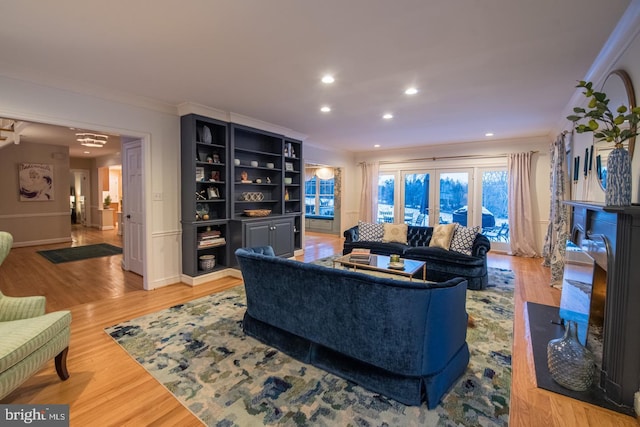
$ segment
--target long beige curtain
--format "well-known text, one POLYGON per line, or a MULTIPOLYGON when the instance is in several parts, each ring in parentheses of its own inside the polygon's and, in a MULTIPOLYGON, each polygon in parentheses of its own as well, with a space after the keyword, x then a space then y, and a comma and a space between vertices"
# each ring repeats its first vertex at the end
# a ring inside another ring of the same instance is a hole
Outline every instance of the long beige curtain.
POLYGON ((523 153, 514 153, 508 155, 508 172, 509 176, 508 197, 508 206, 510 237, 510 254, 525 257, 538 257, 539 253, 536 249, 534 228, 532 218, 532 207, 530 189, 531 162, 532 152, 525 152, 523 153))
POLYGON ((378 182, 378 174, 379 166, 377 162, 369 163, 362 162, 360 165, 362 170, 362 189, 360 201, 360 221, 372 223, 376 221, 377 214, 378 182))

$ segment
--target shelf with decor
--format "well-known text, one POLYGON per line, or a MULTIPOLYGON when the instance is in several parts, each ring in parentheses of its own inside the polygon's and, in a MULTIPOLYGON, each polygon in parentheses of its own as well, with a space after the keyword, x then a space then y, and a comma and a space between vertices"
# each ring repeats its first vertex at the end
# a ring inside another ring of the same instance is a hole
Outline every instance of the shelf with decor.
POLYGON ((233 182, 232 189, 233 194, 230 204, 230 215, 232 219, 241 220, 252 218, 251 214, 255 212, 268 212, 269 216, 281 215, 284 211, 283 190, 282 184, 283 180, 283 137, 269 132, 232 123, 230 133, 230 141, 233 164, 230 175, 233 182))
POLYGON ((229 168, 228 156, 229 152, 228 137, 228 123, 195 114, 189 114, 181 117, 181 176, 182 258, 183 274, 193 277, 211 272, 228 266, 228 247, 226 240, 229 212, 228 196, 229 168), (203 239, 203 233, 220 234, 214 238, 203 239), (200 268, 207 263, 216 265, 211 268, 200 268), (204 256, 204 260, 199 259, 204 256))

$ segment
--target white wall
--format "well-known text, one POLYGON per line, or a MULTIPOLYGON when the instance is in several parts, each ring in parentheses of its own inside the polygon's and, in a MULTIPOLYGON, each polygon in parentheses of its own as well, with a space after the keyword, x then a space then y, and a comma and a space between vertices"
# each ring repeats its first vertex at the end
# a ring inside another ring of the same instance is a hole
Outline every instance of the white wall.
MULTIPOLYGON (((627 39, 614 39, 610 40, 612 52, 603 49, 608 55, 600 54, 607 60, 610 56, 617 59, 600 64, 596 61, 593 68, 598 71, 591 80, 595 81, 602 81, 610 71, 621 69, 628 73, 634 88, 636 104, 640 103, 639 93, 640 81, 640 35, 636 35, 640 17, 640 5, 636 1, 627 13, 630 21, 620 20, 624 25, 619 28, 627 28, 632 36, 627 39), (617 46, 622 46, 622 50, 617 46)), ((570 184, 572 188, 572 199, 576 200, 600 202, 604 203, 605 193, 596 180, 596 175, 593 171, 587 182, 582 172, 585 152, 585 148, 590 148, 593 143, 593 137, 591 133, 585 134, 574 133, 573 138, 572 157, 577 155, 581 157, 579 178, 577 184, 570 184)), ((640 151, 640 137, 637 142, 634 157, 632 161, 632 203, 640 203, 640 154, 636 154, 640 151)), ((587 99, 581 96, 578 104, 570 106, 585 106, 587 99)), ((572 131, 572 123, 566 120, 564 130, 572 131)), ((581 80, 583 76, 577 76, 575 80, 581 80)), ((571 158, 569 164, 574 165, 571 158)), ((619 105, 612 105, 614 109, 619 105)), ((599 84, 595 86, 599 89, 599 84)))
MULTIPOLYGON (((580 156, 580 170, 578 174, 578 181, 575 183, 571 183, 573 200, 579 200, 599 202, 604 203, 605 197, 604 191, 597 181, 595 171, 595 159, 592 173, 585 179, 582 169, 584 162, 585 148, 590 148, 594 142, 592 133, 581 134, 575 133, 573 136, 572 151, 569 164, 573 166, 573 156, 580 156)), ((608 66, 607 73, 614 70, 623 70, 628 73, 635 90, 636 106, 640 100, 638 89, 640 85, 640 40, 637 36, 618 60, 608 66)), ((640 137, 636 143, 635 153, 631 163, 633 178, 631 185, 632 187, 632 194, 631 201, 637 204, 640 200, 640 153, 640 137)), ((571 130, 571 124, 567 120, 566 130, 571 130)), ((587 102, 583 102, 579 105, 585 106, 587 102)), ((612 105, 614 109, 619 105, 612 105)))
POLYGON ((97 131, 111 132, 141 138, 145 152, 145 248, 145 287, 151 289, 180 281, 180 244, 179 207, 180 193, 179 180, 180 160, 179 143, 180 137, 178 112, 174 107, 148 106, 138 106, 123 100, 112 100, 112 96, 98 97, 0 76, 0 116, 59 125, 93 129, 97 131), (162 200, 151 200, 154 193, 162 200))

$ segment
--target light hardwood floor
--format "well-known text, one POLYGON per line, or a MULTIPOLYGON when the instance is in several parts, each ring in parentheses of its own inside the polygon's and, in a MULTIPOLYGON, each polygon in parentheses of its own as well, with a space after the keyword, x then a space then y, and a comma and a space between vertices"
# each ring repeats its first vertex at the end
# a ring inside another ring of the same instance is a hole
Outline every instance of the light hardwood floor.
MULTIPOLYGON (((198 420, 104 333, 103 329, 114 324, 238 285, 241 281, 234 278, 226 278, 194 287, 178 284, 151 291, 143 291, 140 276, 120 270, 121 256, 117 256, 53 265, 37 254, 37 250, 69 246, 61 245, 13 249, 0 269, 0 291, 11 296, 42 295, 47 296, 47 311, 70 309, 73 315, 72 334, 68 363, 71 378, 64 383, 58 379, 52 362, 0 403, 70 403, 72 426, 137 426, 141 425, 192 426, 201 425, 198 420)), ((490 252, 489 266, 512 269, 516 276, 513 356, 513 375, 511 397, 511 426, 593 426, 639 426, 634 418, 626 416, 537 388, 525 324, 524 301, 530 301, 551 305, 559 305, 560 291, 548 287, 549 274, 538 259, 525 259, 490 252)), ((341 252, 342 241, 341 237, 307 232, 305 254, 298 260, 309 261, 341 252)), ((120 237, 114 233, 74 227, 74 246, 104 241, 120 245, 120 237)))

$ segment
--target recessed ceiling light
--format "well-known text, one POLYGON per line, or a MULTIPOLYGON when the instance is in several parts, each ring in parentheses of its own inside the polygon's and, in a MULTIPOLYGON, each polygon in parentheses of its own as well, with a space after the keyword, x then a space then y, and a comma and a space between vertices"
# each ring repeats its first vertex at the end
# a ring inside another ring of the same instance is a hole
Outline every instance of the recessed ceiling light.
POLYGON ((85 151, 82 153, 86 154, 90 154, 90 151, 85 151))
POLYGON ((321 81, 326 84, 330 84, 334 82, 335 80, 333 76, 328 74, 323 76, 321 81))
POLYGON ((375 144, 374 146, 375 148, 379 148, 380 146, 380 144, 375 144))
POLYGON ((418 89, 414 87, 410 87, 406 89, 405 92, 406 95, 414 95, 418 93, 418 89))
POLYGON ((486 135, 484 136, 489 137, 494 136, 494 133, 490 132, 488 132, 484 134, 486 135))
POLYGON ((331 110, 332 109, 328 106, 322 106, 320 110, 321 112, 326 113, 330 112, 331 110))
POLYGON ((392 119, 393 118, 393 114, 389 113, 385 113, 382 117, 383 119, 388 120, 392 119))

